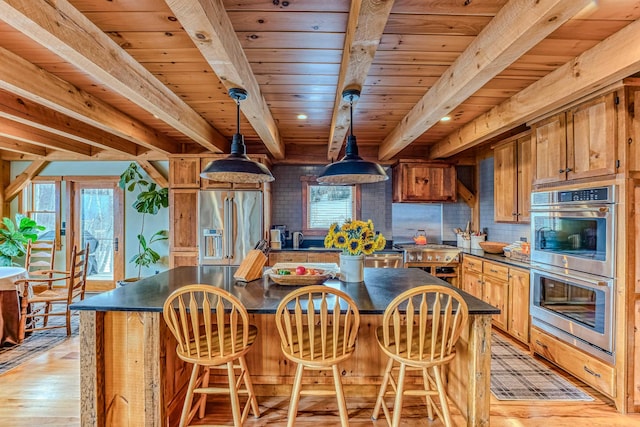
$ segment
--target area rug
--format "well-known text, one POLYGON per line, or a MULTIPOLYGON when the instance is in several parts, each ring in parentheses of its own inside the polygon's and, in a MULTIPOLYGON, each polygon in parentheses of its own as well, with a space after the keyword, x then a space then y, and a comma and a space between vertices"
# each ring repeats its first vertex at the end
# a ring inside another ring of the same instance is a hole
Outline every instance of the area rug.
POLYGON ((492 355, 491 362, 491 391, 498 400, 536 400, 559 401, 593 401, 594 399, 555 373, 551 370, 498 335, 494 333, 492 337, 491 351, 492 355))
MULTIPOLYGON (((0 347, 0 375, 41 354, 68 339, 66 332, 66 328, 58 328, 33 332, 30 336, 26 337, 22 344, 17 345, 0 347)), ((75 315, 72 318, 72 336, 78 334, 79 328, 79 316, 75 315)), ((65 317, 53 317, 48 321, 52 324, 59 324, 61 325, 65 323, 65 317)))

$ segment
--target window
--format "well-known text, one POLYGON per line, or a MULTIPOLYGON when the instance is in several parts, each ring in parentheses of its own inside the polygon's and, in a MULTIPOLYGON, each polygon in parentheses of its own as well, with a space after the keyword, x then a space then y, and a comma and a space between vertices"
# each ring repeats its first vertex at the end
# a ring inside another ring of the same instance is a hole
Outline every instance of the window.
POLYGON ((26 209, 27 215, 45 228, 39 235, 39 238, 43 240, 55 240, 57 249, 61 249, 60 230, 60 181, 47 177, 47 180, 34 180, 26 189, 26 209))
POLYGON ((331 186, 318 184, 315 176, 301 176, 302 186, 303 204, 302 208, 303 216, 303 233, 310 235, 324 235, 331 224, 336 222, 341 223, 348 219, 360 218, 360 191, 359 186, 331 186))

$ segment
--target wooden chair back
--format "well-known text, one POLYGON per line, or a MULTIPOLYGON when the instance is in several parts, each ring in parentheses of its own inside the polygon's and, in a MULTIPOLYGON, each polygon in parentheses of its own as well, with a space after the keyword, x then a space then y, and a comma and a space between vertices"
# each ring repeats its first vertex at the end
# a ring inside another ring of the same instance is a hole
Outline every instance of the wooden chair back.
POLYGON ((55 255, 55 241, 44 241, 28 241, 25 258, 25 268, 28 273, 37 273, 38 271, 49 270, 49 271, 54 269, 55 255))
POLYGON ((89 252, 89 245, 87 244, 83 250, 78 250, 75 244, 72 249, 70 263, 69 275, 67 281, 68 295, 67 300, 67 304, 71 304, 78 296, 80 300, 84 299, 86 287, 86 281, 89 252))
POLYGON ((327 366, 333 364, 338 360, 349 356, 354 350, 360 322, 360 315, 355 303, 345 292, 322 285, 300 288, 288 294, 281 302, 276 311, 276 324, 281 339, 283 352, 298 361, 317 362, 321 366, 327 366))
POLYGON ((170 330, 178 341, 178 355, 185 360, 197 362, 201 359, 211 359, 215 358, 231 360, 246 352, 253 341, 250 335, 250 327, 248 314, 243 304, 234 296, 222 289, 207 284, 195 284, 183 287, 173 292, 166 300, 163 309, 163 316, 170 330))
POLYGON ((468 306, 457 291, 440 285, 425 285, 407 291, 401 294, 390 303, 383 316, 383 342, 386 352, 393 357, 406 362, 414 361, 439 363, 448 361, 455 355, 454 350, 455 345, 462 331, 468 320, 468 306))

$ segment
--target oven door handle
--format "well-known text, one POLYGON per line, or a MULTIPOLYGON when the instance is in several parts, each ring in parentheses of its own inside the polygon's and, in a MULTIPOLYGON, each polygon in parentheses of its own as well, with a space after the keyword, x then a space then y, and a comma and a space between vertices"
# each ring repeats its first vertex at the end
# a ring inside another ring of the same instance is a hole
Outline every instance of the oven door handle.
POLYGON ((530 211, 537 213, 562 213, 566 212, 571 213, 594 213, 598 215, 602 215, 610 213, 612 211, 612 207, 607 205, 595 206, 591 205, 589 206, 581 206, 565 207, 567 206, 557 207, 531 208, 530 211))

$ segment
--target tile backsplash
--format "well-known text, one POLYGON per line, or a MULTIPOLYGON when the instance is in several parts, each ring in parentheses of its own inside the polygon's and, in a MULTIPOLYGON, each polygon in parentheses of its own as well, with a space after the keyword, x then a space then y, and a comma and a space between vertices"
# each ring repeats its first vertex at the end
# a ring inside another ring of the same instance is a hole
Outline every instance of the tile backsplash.
MULTIPOLYGON (((457 227, 464 229, 468 221, 471 221, 471 208, 462 201, 456 203, 392 204, 392 185, 390 177, 389 181, 361 186, 362 219, 372 219, 378 231, 382 232, 387 239, 402 242, 410 241, 417 229, 425 229, 429 242, 437 243, 457 240, 453 230, 457 227)), ((307 175, 316 176, 321 172, 323 165, 277 165, 271 170, 276 179, 272 184, 272 224, 286 224, 288 231, 302 230, 302 184, 299 177, 307 175)), ((516 241, 525 236, 529 241, 530 233, 529 224, 507 224, 494 222, 493 189, 494 178, 493 167, 493 158, 487 158, 479 162, 480 187, 479 191, 480 205, 480 229, 486 228, 488 232, 488 240, 510 242, 516 241)), ((391 178, 391 170, 387 168, 387 172, 391 178)))
MULTIPOLYGON (((315 176, 319 175, 324 166, 318 165, 305 166, 275 165, 272 170, 275 180, 272 184, 272 224, 285 224, 289 231, 301 230, 303 225, 302 212, 302 184, 300 180, 300 176, 315 176)), ((385 182, 361 185, 361 219, 371 219, 374 223, 377 231, 381 232, 386 238, 391 238, 392 222, 391 202, 392 198, 391 178, 385 182)), ((391 170, 387 168, 387 173, 391 176, 391 170)))

